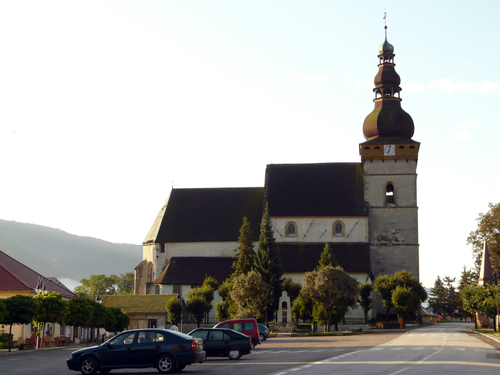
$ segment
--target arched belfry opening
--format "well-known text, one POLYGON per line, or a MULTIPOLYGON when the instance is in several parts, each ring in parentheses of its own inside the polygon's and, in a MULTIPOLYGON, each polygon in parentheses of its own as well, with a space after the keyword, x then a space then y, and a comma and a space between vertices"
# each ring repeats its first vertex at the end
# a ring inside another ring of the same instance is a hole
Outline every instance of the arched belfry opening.
POLYGON ((394 190, 394 186, 392 183, 388 183, 386 186, 386 203, 394 204, 395 203, 394 190))

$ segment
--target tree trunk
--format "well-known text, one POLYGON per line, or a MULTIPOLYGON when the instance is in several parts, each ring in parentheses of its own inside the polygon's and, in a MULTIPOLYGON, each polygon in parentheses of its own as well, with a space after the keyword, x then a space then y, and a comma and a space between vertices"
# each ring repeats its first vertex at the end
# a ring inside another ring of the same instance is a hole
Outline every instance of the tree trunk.
POLYGON ((368 322, 368 310, 364 310, 364 323, 367 324, 368 322))
POLYGON ((8 348, 9 350, 7 351, 11 352, 11 339, 12 325, 11 323, 9 330, 9 343, 8 347, 10 348, 8 348))

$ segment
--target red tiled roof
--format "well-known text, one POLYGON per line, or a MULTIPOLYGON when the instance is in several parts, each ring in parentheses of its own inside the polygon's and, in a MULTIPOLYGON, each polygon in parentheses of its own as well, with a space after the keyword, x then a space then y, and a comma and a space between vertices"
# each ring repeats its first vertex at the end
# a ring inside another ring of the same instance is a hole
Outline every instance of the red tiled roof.
POLYGON ((28 267, 12 258, 4 252, 0 251, 0 291, 23 291, 34 290, 37 285, 39 278, 43 278, 45 287, 47 291, 59 293, 64 297, 71 298, 77 296, 69 290, 57 284, 28 267))

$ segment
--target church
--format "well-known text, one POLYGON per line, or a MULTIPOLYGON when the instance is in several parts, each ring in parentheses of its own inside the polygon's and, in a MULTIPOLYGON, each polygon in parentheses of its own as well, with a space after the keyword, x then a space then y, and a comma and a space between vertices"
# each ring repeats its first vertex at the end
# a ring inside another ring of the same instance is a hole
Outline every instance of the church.
MULTIPOLYGON (((206 276, 213 276, 221 283, 233 272, 231 266, 244 216, 249 220, 254 241, 258 241, 263 208, 268 205, 276 240, 279 245, 284 267, 284 275, 302 283, 302 275, 316 268, 326 242, 330 244, 337 261, 352 277, 363 283, 378 276, 406 270, 419 279, 418 214, 417 199, 417 163, 420 143, 413 140, 414 124, 411 116, 402 109, 400 79, 395 69, 394 48, 387 40, 387 27, 385 27, 385 41, 379 48, 377 73, 374 80, 374 109, 366 118, 363 125, 364 142, 359 144, 360 163, 267 164, 264 187, 173 189, 143 242, 143 261, 135 268, 136 282, 135 294, 178 294, 185 298, 191 288, 201 285, 206 276)), ((362 309, 351 311, 351 318, 363 317, 362 309)))

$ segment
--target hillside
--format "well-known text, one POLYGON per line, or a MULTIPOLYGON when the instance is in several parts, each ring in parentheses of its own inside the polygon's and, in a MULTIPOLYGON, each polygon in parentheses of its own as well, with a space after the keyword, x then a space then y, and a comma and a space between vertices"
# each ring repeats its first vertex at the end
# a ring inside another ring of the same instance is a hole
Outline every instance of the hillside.
POLYGON ((87 278, 93 274, 118 275, 122 273, 131 272, 142 260, 142 247, 138 245, 113 243, 90 237, 83 237, 70 234, 61 230, 37 225, 4 220, 0 220, 0 250, 46 277, 55 277, 59 279, 69 279, 78 281, 83 278, 87 278))

